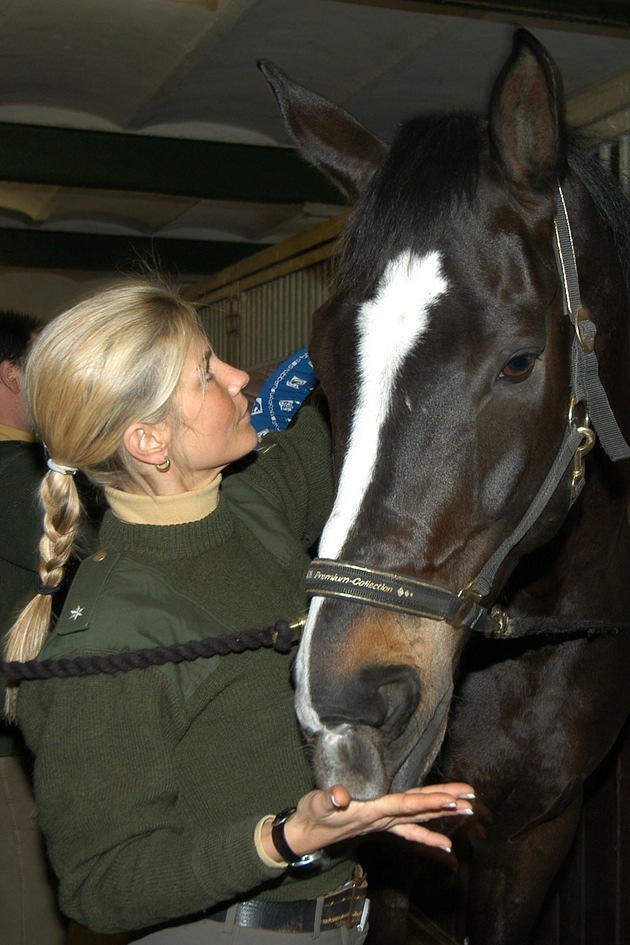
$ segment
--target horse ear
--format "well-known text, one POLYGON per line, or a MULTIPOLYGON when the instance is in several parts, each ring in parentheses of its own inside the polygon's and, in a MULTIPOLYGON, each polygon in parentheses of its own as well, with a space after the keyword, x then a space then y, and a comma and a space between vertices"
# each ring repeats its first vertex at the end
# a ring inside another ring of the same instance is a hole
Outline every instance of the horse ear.
POLYGON ((509 180, 518 187, 541 192, 549 192, 563 172, 566 150, 566 134, 562 80, 555 64, 543 46, 527 30, 519 29, 514 36, 512 52, 496 81, 491 96, 489 123, 489 134, 500 163, 509 180))
POLYGON ((349 200, 354 200, 360 194, 383 161, 387 152, 387 146, 368 131, 344 110, 294 82, 270 62, 261 59, 257 64, 274 93, 286 127, 302 156, 326 174, 349 200))

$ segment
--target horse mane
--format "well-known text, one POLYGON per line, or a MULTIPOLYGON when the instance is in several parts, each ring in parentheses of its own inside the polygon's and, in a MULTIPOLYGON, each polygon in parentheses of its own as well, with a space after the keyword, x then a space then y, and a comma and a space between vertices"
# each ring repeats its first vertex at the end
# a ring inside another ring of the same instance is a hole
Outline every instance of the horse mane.
POLYGON ((337 287, 352 293, 358 286, 369 291, 374 288, 389 261, 409 248, 419 253, 431 246, 464 201, 472 199, 477 187, 480 170, 480 156, 483 145, 482 126, 478 117, 465 112, 451 115, 436 115, 412 119, 402 126, 383 164, 357 202, 342 242, 336 277, 337 287))
POLYGON ((598 212, 611 229, 619 261, 622 268, 626 284, 630 293, 630 199, 624 194, 618 181, 588 145, 587 140, 574 132, 569 139, 568 154, 568 167, 580 179, 593 201, 598 212))

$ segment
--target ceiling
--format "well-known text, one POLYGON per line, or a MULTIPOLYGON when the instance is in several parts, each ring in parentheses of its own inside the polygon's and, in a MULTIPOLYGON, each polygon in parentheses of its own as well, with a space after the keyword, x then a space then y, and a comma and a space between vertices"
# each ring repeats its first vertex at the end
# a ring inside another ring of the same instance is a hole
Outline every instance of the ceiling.
POLYGON ((258 58, 270 59, 299 82, 340 104, 387 141, 404 118, 424 111, 485 107, 491 82, 506 56, 515 24, 527 25, 549 49, 563 73, 570 116, 603 139, 630 132, 630 4, 622 0, 523 0, 507 3, 478 0, 442 0, 432 3, 398 0, 0 0, 0 305, 29 308, 46 317, 82 286, 149 258, 183 283, 201 278, 257 250, 324 220, 342 209, 342 197, 291 151, 272 97, 255 65, 258 58))

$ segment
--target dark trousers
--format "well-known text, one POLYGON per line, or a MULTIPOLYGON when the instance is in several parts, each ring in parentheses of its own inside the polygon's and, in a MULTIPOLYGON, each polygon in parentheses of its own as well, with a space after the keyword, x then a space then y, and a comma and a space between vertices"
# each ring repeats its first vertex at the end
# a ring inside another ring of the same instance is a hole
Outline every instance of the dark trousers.
POLYGON ((20 757, 0 757, 0 945, 65 945, 67 938, 65 924, 58 913, 52 880, 47 865, 42 838, 37 825, 34 800, 29 780, 20 757))

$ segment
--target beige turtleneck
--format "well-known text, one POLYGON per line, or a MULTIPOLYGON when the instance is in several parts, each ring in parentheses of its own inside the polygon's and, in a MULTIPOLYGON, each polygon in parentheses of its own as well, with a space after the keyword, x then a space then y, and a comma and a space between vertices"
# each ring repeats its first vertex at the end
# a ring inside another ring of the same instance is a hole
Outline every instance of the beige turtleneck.
POLYGON ((177 525, 201 520, 214 511, 218 504, 219 489, 222 477, 219 473, 210 484, 200 489, 176 495, 166 495, 162 496, 131 493, 107 487, 105 491, 106 498, 114 514, 121 520, 130 524, 155 525, 177 525))
POLYGON ((7 424, 0 423, 0 441, 13 441, 36 442, 36 437, 30 432, 26 431, 11 426, 7 424))

